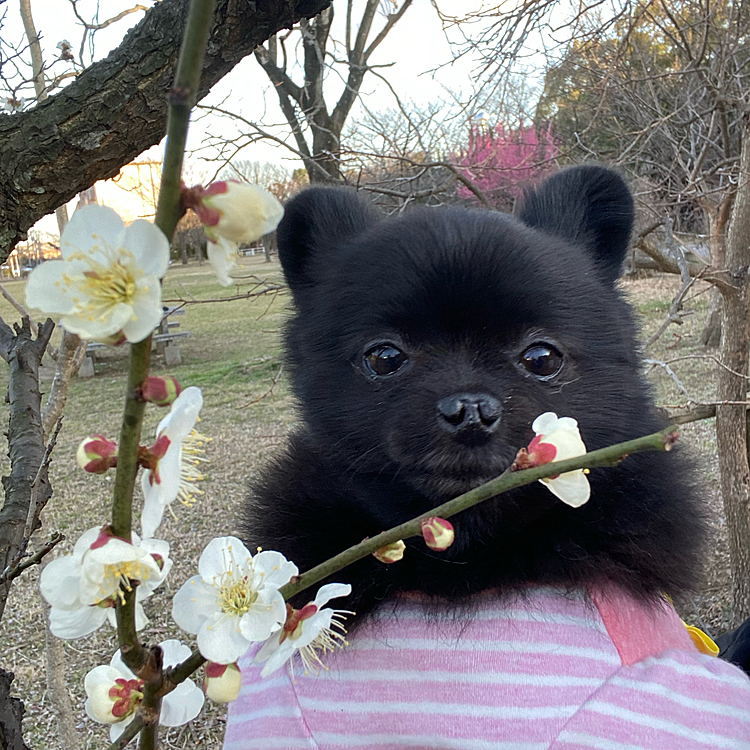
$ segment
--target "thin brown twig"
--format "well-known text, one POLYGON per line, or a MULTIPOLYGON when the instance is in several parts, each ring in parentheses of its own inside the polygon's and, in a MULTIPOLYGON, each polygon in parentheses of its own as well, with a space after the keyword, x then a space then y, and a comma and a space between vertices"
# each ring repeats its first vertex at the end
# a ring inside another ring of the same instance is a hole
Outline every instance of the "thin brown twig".
POLYGON ((143 727, 145 723, 138 713, 133 720, 126 728, 121 736, 114 742, 109 745, 107 750, 121 750, 127 746, 136 736, 143 727))
POLYGON ((248 402, 237 408, 241 409, 246 408, 263 400, 272 394, 275 387, 283 371, 283 365, 282 365, 272 380, 272 384, 271 385, 266 392, 259 397, 248 402))
POLYGON ((0 292, 5 299, 19 312, 22 317, 28 317, 31 330, 34 336, 38 338, 38 329, 37 325, 24 306, 19 303, 7 290, 4 285, 0 284, 0 292))
POLYGON ((13 566, 8 568, 0 574, 0 585, 13 580, 30 567, 41 562, 42 559, 56 546, 66 538, 62 533, 56 532, 36 553, 26 558, 15 563, 13 566))
POLYGON ((253 298, 265 295, 271 293, 279 293, 287 290, 286 285, 272 285, 260 291, 251 291, 242 294, 219 298, 201 299, 194 299, 190 300, 182 298, 175 298, 164 300, 165 303, 179 304, 182 306, 197 304, 203 304, 223 302, 228 302, 253 298))

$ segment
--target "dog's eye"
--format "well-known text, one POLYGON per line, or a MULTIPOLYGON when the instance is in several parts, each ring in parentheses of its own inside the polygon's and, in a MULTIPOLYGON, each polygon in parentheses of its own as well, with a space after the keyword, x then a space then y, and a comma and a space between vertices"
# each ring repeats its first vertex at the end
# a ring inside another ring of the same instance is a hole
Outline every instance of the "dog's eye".
POLYGON ((563 363, 563 356, 556 348, 549 344, 543 342, 539 342, 530 346, 521 354, 520 361, 521 365, 530 373, 535 376, 541 378, 548 378, 553 376, 559 372, 563 363))
POLYGON ((365 352, 363 359, 364 368, 371 377, 385 377, 394 374, 405 365, 408 360, 407 355, 391 343, 382 343, 372 347, 365 352))

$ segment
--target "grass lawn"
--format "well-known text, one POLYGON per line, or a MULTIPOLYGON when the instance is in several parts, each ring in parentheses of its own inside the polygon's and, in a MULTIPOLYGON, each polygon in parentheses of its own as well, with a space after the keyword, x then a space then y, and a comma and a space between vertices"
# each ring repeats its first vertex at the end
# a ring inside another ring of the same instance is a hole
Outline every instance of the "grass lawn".
MULTIPOLYGON (((183 386, 201 386, 205 401, 199 431, 213 439, 208 446, 208 476, 200 503, 190 508, 174 503, 175 518, 167 514, 157 536, 170 542, 175 563, 172 574, 145 606, 151 621, 141 637, 154 643, 173 637, 188 640, 167 617, 171 598, 183 582, 194 573, 201 550, 212 537, 234 532, 248 476, 280 447, 295 419, 295 408, 283 375, 272 389, 281 367, 279 333, 290 298, 285 293, 212 304, 191 303, 234 294, 216 283, 207 265, 172 266, 164 282, 164 299, 174 304, 187 299, 186 313, 176 319, 192 336, 181 342, 182 364, 172 370, 183 386)), ((49 476, 55 492, 44 514, 45 535, 57 530, 66 534, 65 554, 82 531, 108 521, 112 478, 86 475, 75 464, 74 453, 81 438, 95 431, 117 438, 125 384, 127 348, 107 350, 98 358, 95 378, 74 381, 49 476)), ((33 750, 60 749, 55 730, 55 719, 45 694, 44 633, 41 605, 37 591, 38 570, 32 568, 15 584, 0 628, 0 666, 16 673, 17 691, 26 702, 25 739, 33 750)), ((713 420, 684 427, 684 443, 694 456, 715 530, 705 585, 699 597, 680 604, 684 618, 695 621, 698 615, 719 633, 726 617, 728 568, 724 523, 718 494, 713 420)), ((696 311, 682 327, 672 326, 647 355, 656 360, 693 356, 672 366, 693 398, 712 400, 716 365, 696 343, 709 297, 704 292, 686 305, 696 311)), ((113 632, 107 625, 84 640, 64 643, 69 665, 68 686, 88 749, 106 748, 107 731, 84 716, 83 676, 97 664, 108 663, 116 646, 113 632)), ((679 278, 657 277, 623 282, 624 290, 638 310, 644 340, 659 326, 679 285, 679 278)), ((225 709, 208 703, 193 725, 162 731, 164 748, 221 748, 225 709)), ((256 287, 258 281, 281 282, 279 267, 260 258, 244 258, 240 294, 256 287)), ((683 404, 686 399, 661 367, 650 373, 661 404, 683 404)), ((149 439, 165 411, 148 408, 143 440, 149 439)), ((18 319, 18 313, 0 298, 0 315, 8 322, 18 319)), ((21 302, 24 298, 22 280, 6 283, 6 288, 21 302)), ((152 372, 167 373, 163 359, 156 355, 152 372)), ((0 384, 5 389, 8 368, 1 367, 0 384)), ((4 445, 2 473, 9 471, 4 445)))

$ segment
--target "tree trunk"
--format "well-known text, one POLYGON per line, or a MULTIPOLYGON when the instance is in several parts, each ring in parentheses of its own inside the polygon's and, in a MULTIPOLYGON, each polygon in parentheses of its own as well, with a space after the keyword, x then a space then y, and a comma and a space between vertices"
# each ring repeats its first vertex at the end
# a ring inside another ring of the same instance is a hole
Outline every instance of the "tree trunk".
POLYGON ((722 364, 718 376, 718 402, 741 402, 717 406, 716 425, 720 479, 729 538, 734 603, 733 618, 736 624, 750 616, 750 464, 748 460, 746 409, 742 402, 746 401, 750 327, 748 316, 750 309, 750 284, 748 280, 748 268, 750 264, 750 135, 750 115, 744 118, 738 188, 729 228, 725 262, 729 282, 735 289, 723 288, 722 334, 720 356, 722 364))
MULTIPOLYGON (((99 180, 115 176, 122 166, 163 137, 166 123, 167 95, 172 86, 189 0, 163 0, 153 6, 107 58, 90 66, 68 86, 30 111, 0 117, 0 163, 3 167, 0 182, 0 261, 4 261, 17 242, 26 238, 26 231, 35 222, 99 180)), ((246 55, 280 29, 290 27, 301 18, 314 16, 330 4, 330 0, 265 0, 261 3, 233 0, 218 0, 212 35, 208 43, 198 97, 202 97, 246 55)))
POLYGON ((24 712, 24 706, 21 700, 11 696, 11 684, 14 678, 13 674, 0 669, 0 750, 30 750, 23 741, 22 732, 22 720, 24 712))
MULTIPOLYGON (((34 497, 45 503, 51 493, 46 471, 40 471, 45 453, 45 446, 41 415, 41 400, 38 381, 39 366, 55 324, 50 319, 40 328, 36 340, 32 339, 29 317, 24 317, 21 326, 16 325, 16 333, 0 319, 0 355, 9 365, 8 397, 10 405, 8 440, 11 471, 9 475, 2 477, 5 498, 0 514, 0 572, 12 565, 26 536, 27 517, 34 497)), ((11 584, 10 579, 0 586, 0 619, 3 613, 11 584)))
MULTIPOLYGON (((711 264, 716 270, 724 269, 726 261, 726 229, 730 214, 734 196, 727 195, 715 209, 710 209, 706 211, 709 229, 709 245, 711 256, 711 264)), ((721 339, 722 303, 722 296, 718 289, 714 287, 710 294, 710 305, 705 326, 700 336, 700 344, 712 348, 719 347, 721 339)))

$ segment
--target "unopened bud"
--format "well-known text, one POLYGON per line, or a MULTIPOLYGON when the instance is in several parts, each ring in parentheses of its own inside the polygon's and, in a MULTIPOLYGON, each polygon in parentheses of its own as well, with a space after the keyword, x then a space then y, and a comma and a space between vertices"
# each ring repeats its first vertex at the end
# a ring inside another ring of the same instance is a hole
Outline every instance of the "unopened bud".
POLYGON ((143 383, 140 390, 141 398, 145 401, 149 402, 161 407, 170 406, 181 393, 181 388, 177 380, 174 376, 149 376, 143 383))
POLYGON ((437 517, 431 517, 422 520, 421 525, 422 534, 428 548, 434 551, 444 551, 453 544, 455 536, 454 527, 448 520, 437 517))
POLYGON ((381 562, 388 564, 399 561, 403 558, 405 549, 405 544, 401 539, 399 541, 392 543, 381 548, 372 553, 375 558, 381 562))
POLYGON ((214 702, 227 703, 237 700, 242 684, 241 672, 237 663, 227 664, 220 664, 208 661, 204 668, 203 690, 205 695, 214 702))
POLYGON ((83 440, 78 447, 76 458, 78 465, 86 471, 92 473, 101 474, 116 466, 118 448, 117 443, 108 439, 102 435, 91 435, 83 440))

